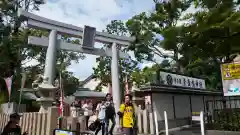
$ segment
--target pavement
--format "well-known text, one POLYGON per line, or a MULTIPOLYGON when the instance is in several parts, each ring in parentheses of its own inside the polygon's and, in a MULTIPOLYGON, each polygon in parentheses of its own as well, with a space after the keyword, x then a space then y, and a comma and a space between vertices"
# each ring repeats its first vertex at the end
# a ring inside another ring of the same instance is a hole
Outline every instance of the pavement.
POLYGON ((192 128, 188 128, 177 131, 170 132, 169 135, 201 135, 201 131, 200 127, 190 127, 192 128))
MULTIPOLYGON (((169 135, 201 135, 201 130, 199 126, 195 126, 197 127, 186 128, 180 129, 182 130, 173 131, 169 132, 169 135)), ((123 135, 123 133, 114 133, 114 135, 123 135)), ((165 135, 165 133, 163 132, 158 135, 165 135)), ((137 134, 140 135, 151 135, 149 134, 137 134)), ((102 135, 101 132, 101 130, 98 135, 102 135)))

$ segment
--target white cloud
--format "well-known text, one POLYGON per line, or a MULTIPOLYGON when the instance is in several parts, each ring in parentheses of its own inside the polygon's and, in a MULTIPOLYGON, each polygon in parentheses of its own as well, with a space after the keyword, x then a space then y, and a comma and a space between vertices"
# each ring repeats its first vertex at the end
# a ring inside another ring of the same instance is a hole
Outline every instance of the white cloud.
MULTIPOLYGON (((85 25, 94 26, 99 31, 103 30, 108 23, 112 20, 116 19, 127 20, 132 16, 144 11, 148 11, 152 9, 152 5, 153 5, 151 0, 47 0, 47 4, 40 6, 40 11, 34 12, 35 14, 51 19, 78 26, 82 27, 85 25)), ((95 60, 97 56, 90 55, 86 55, 86 59, 80 61, 78 64, 74 63, 70 66, 68 70, 73 72, 75 75, 81 79, 84 79, 89 76, 93 72, 92 68, 97 64, 95 60)))

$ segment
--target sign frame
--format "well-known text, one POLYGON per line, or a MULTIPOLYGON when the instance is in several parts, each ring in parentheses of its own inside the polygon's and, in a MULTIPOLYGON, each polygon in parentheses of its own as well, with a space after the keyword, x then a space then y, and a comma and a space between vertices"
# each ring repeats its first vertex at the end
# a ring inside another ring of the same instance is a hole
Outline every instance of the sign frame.
POLYGON ((240 62, 233 62, 229 63, 224 63, 220 65, 221 72, 221 76, 222 82, 223 92, 224 96, 240 96, 240 62))
POLYGON ((187 76, 175 73, 169 72, 162 70, 161 70, 157 72, 158 76, 158 81, 159 79, 162 83, 160 84, 163 84, 167 86, 172 86, 185 88, 196 89, 205 90, 206 88, 206 83, 204 79, 201 79, 187 76))

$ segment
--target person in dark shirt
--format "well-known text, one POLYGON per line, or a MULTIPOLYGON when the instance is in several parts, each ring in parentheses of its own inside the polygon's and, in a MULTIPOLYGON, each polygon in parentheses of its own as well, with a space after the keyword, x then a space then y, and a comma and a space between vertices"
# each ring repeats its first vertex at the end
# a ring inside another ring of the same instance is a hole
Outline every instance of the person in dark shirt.
MULTIPOLYGON (((4 128, 2 133, 0 134, 3 135, 21 135, 21 129, 19 125, 18 124, 20 120, 20 115, 18 113, 14 113, 10 115, 10 120, 4 128)), ((24 132, 23 135, 27 135, 27 132, 24 132)))
POLYGON ((111 135, 113 135, 113 131, 116 124, 115 118, 116 116, 114 105, 112 98, 112 95, 109 93, 107 93, 105 100, 106 100, 105 103, 106 108, 105 117, 105 133, 111 135), (110 119, 112 124, 110 129, 108 133, 109 125, 109 123, 110 119))

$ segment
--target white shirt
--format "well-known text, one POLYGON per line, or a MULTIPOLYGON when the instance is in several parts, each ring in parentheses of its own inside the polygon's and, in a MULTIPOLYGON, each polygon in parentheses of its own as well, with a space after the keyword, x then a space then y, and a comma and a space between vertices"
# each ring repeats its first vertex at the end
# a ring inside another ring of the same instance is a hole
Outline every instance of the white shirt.
POLYGON ((84 115, 91 116, 93 114, 92 110, 92 106, 87 104, 84 104, 82 107, 82 108, 84 111, 84 115))
POLYGON ((71 111, 71 113, 72 117, 77 117, 77 108, 75 107, 70 107, 71 111))
POLYGON ((100 103, 101 104, 98 104, 96 109, 99 113, 98 114, 98 119, 102 120, 105 119, 105 114, 106 106, 104 104, 100 103))

